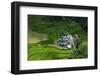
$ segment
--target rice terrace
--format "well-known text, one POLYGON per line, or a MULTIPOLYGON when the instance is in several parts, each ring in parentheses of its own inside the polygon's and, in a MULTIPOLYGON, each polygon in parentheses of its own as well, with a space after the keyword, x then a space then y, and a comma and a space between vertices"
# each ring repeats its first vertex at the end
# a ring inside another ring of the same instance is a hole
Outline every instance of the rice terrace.
POLYGON ((77 59, 88 58, 88 29, 87 25, 88 19, 87 17, 78 17, 62 16, 54 16, 32 15, 28 15, 28 46, 28 53, 27 57, 28 61, 41 60, 50 60, 67 59, 77 59))

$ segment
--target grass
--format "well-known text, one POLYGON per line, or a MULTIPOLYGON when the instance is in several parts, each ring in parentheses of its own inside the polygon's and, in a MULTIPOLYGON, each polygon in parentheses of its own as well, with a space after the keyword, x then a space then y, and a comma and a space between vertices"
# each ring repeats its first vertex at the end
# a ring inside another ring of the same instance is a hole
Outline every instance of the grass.
POLYGON ((43 41, 36 43, 28 43, 28 59, 29 61, 36 60, 49 60, 64 59, 74 59, 87 58, 87 42, 85 41, 83 41, 78 49, 72 49, 74 48, 70 49, 60 49, 55 47, 49 46, 48 45, 52 43, 50 42, 47 40, 48 41, 43 41))

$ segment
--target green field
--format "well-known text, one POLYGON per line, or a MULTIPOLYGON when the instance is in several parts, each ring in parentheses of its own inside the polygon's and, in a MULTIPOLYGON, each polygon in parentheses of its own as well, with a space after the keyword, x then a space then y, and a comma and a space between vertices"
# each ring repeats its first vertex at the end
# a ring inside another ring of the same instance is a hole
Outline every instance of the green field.
POLYGON ((88 43, 87 36, 87 18, 85 17, 69 17, 53 16, 42 16, 28 15, 28 58, 27 56, 28 60, 28 61, 39 60, 48 60, 65 59, 74 59, 87 58, 88 56, 88 49, 87 51, 88 46, 86 45, 88 45, 87 41, 88 43), (54 43, 54 41, 60 37, 62 32, 63 32, 67 35, 70 34, 75 35, 73 34, 78 34, 80 38, 79 45, 79 47, 78 48, 62 49, 58 47, 57 48, 55 44, 54 43), (50 46, 50 45, 54 45, 54 46, 50 46))

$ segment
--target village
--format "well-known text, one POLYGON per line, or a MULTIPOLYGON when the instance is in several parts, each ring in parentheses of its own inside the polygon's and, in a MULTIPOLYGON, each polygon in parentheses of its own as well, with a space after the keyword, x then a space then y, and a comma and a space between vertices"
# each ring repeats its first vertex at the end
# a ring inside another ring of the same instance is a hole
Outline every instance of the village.
POLYGON ((56 43, 58 46, 66 49, 71 48, 77 48, 78 46, 79 40, 79 36, 76 34, 72 36, 71 34, 63 36, 62 36, 59 38, 58 39, 56 43))

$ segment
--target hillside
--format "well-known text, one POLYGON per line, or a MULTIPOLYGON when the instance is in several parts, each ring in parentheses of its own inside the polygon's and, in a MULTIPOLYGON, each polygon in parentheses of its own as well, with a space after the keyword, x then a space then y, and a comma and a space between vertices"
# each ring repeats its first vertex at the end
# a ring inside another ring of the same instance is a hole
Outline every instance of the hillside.
POLYGON ((87 58, 87 32, 86 28, 87 30, 86 24, 87 18, 83 17, 82 18, 74 17, 76 18, 72 17, 68 17, 52 16, 39 16, 29 15, 28 18, 28 31, 29 29, 28 34, 28 58, 29 62, 31 60, 46 60, 63 59, 68 59, 83 58, 87 58), (47 46, 51 44, 55 45, 54 44, 55 39, 56 40, 64 34, 65 35, 71 34, 74 35, 74 34, 78 34, 80 38, 79 48, 64 49, 60 49, 52 46, 47 46), (81 21, 82 19, 83 21, 83 22, 81 21))

